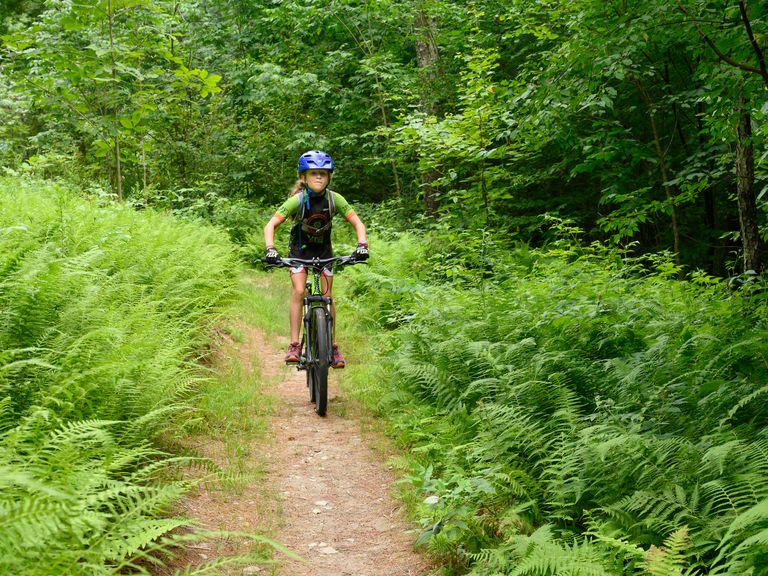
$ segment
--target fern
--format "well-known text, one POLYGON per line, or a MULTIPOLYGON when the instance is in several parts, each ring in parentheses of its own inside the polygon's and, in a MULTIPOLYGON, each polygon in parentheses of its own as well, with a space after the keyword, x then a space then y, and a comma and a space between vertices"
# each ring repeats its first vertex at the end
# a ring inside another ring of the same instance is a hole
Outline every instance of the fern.
MULTIPOLYGON (((123 451, 115 446, 108 429, 115 424, 92 421, 71 423, 53 432, 42 442, 33 459, 6 448, 3 457, 11 464, 0 470, 0 482, 5 488, 0 499, 0 550, 6 562, 0 561, 0 568, 4 570, 24 559, 60 568, 62 574, 77 570, 75 563, 82 557, 98 562, 118 561, 135 554, 141 548, 184 523, 178 519, 159 520, 155 517, 164 511, 185 490, 182 483, 170 483, 163 486, 154 486, 146 482, 138 484, 111 476, 132 462, 135 467, 150 453, 145 449, 123 451), (102 449, 113 446, 115 460, 102 449)), ((155 462, 140 477, 152 477, 159 464, 155 462)), ((174 462, 166 460, 165 468, 174 462)))
POLYGON ((195 460, 168 456, 148 444, 170 419, 190 410, 186 403, 196 383, 191 362, 205 342, 206 328, 232 293, 239 266, 233 249, 222 233, 198 224, 184 223, 151 211, 137 213, 123 206, 98 207, 83 203, 77 194, 48 183, 0 181, 0 252, 0 443, 0 572, 11 574, 106 574, 129 566, 137 572, 146 571, 135 561, 153 550, 167 550, 159 541, 185 521, 166 517, 172 504, 189 486, 174 479, 173 468, 195 460))
POLYGON ((714 563, 716 567, 714 574, 745 574, 766 566, 765 562, 768 557, 768 499, 764 499, 753 506, 741 512, 732 520, 720 542, 718 547, 720 551, 714 563))
POLYGON ((688 528, 684 526, 674 532, 665 540, 663 548, 657 548, 652 546, 647 552, 644 567, 646 572, 652 576, 683 576, 686 563, 686 555, 685 551, 689 544, 689 533, 688 528))
MULTIPOLYGON (((764 430, 768 409, 763 401, 768 365, 764 361, 765 319, 751 313, 738 296, 719 285, 702 287, 670 279, 618 258, 607 260, 596 247, 578 255, 536 250, 534 260, 511 275, 489 279, 480 290, 467 282, 459 289, 424 282, 398 268, 407 297, 394 296, 397 283, 386 268, 371 264, 378 277, 366 287, 383 289, 357 293, 375 310, 381 303, 398 322, 388 325, 391 366, 383 393, 398 430, 423 466, 431 465, 452 510, 465 521, 453 536, 440 540, 440 552, 469 563, 475 574, 508 574, 517 569, 549 574, 565 573, 583 546, 592 555, 581 571, 600 570, 615 574, 640 573, 641 550, 654 546, 660 556, 654 570, 700 575, 715 570, 749 573, 763 558, 762 508, 756 508, 768 495, 768 452, 764 430), (528 557, 516 545, 533 546, 527 535, 544 523, 551 527, 538 552, 528 557), (492 493, 482 490, 479 478, 492 485, 492 493)), ((515 265, 499 252, 500 267, 515 265)), ((422 518, 434 526, 439 517, 422 518)))
POLYGON ((604 552, 588 542, 567 546, 557 543, 550 526, 543 526, 528 536, 513 536, 499 549, 486 549, 469 556, 476 564, 471 574, 475 575, 506 574, 518 576, 551 576, 555 575, 588 576, 607 576, 619 573, 610 570, 604 563, 604 552))

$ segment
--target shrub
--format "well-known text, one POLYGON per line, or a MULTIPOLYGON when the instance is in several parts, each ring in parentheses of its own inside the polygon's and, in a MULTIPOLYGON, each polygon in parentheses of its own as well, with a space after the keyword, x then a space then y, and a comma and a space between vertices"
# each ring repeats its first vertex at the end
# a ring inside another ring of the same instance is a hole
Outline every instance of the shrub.
POLYGON ((380 408, 415 454, 410 480, 428 498, 420 509, 424 541, 460 574, 640 574, 667 568, 670 573, 765 574, 768 478, 766 381, 768 377, 765 344, 768 332, 760 301, 699 275, 694 283, 676 280, 676 270, 663 258, 654 263, 626 261, 598 246, 589 248, 557 243, 549 249, 493 251, 495 275, 489 277, 466 266, 451 284, 423 274, 423 241, 405 235, 356 279, 356 290, 388 336, 387 373, 380 408))

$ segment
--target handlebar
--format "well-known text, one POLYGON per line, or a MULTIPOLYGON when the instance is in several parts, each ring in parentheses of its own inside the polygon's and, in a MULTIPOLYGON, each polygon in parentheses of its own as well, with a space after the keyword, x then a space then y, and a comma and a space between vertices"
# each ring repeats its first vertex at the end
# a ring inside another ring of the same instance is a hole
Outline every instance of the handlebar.
POLYGON ((278 263, 268 263, 265 258, 261 258, 267 267, 277 267, 275 268, 304 266, 321 271, 327 264, 331 264, 335 266, 342 266, 366 263, 365 261, 357 261, 352 254, 347 256, 337 256, 329 258, 313 258, 309 259, 295 258, 280 258, 278 263))

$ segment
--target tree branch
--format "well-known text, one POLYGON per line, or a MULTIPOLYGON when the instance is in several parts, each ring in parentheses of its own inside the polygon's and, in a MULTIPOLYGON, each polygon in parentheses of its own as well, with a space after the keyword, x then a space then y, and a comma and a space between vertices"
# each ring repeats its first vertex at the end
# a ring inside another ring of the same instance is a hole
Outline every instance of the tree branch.
POLYGON ((758 59, 759 68, 759 72, 762 77, 765 84, 768 88, 768 69, 766 69, 766 64, 764 55, 754 36, 746 9, 746 6, 744 0, 739 0, 739 6, 743 24, 747 33, 748 37, 758 59))
MULTIPOLYGON (((695 23, 696 28, 700 36, 710 47, 720 59, 732 66, 742 70, 757 74, 763 76, 762 71, 758 68, 749 65, 735 60, 721 51, 717 46, 702 29, 698 23, 695 23)), ((678 1, 678 8, 688 17, 688 12, 681 2, 678 1)))

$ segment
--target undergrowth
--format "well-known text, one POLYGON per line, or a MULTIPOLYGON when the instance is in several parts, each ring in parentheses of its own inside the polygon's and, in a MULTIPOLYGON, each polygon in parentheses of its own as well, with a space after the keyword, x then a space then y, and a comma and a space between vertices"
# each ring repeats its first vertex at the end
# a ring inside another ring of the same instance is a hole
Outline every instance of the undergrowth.
POLYGON ((697 273, 680 282, 677 268, 663 257, 632 260, 600 246, 582 247, 571 241, 536 250, 524 246, 503 250, 486 243, 482 256, 473 242, 436 243, 406 235, 372 244, 372 265, 356 274, 350 294, 378 327, 384 371, 367 383, 368 396, 412 455, 407 480, 422 496, 416 512, 422 528, 419 542, 443 559, 447 573, 482 575, 636 574, 675 575, 768 575, 768 362, 766 312, 761 288, 733 291, 723 282, 697 273))
POLYGON ((174 457, 162 451, 157 440, 181 433, 174 430, 191 410, 191 400, 201 377, 197 362, 204 355, 210 327, 233 292, 240 268, 235 252, 225 234, 209 226, 185 222, 151 211, 101 203, 51 182, 0 178, 0 481, 0 573, 26 575, 143 573, 162 560, 159 554, 185 541, 176 531, 186 520, 169 516, 170 506, 188 486, 175 469, 178 464, 195 464, 195 458, 174 457))

